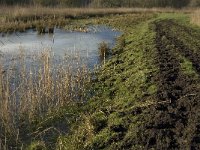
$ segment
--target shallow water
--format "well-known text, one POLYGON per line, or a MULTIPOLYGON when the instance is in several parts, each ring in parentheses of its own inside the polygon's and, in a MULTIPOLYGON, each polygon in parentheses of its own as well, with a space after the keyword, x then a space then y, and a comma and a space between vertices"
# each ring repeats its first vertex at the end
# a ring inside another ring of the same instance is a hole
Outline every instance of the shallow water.
POLYGON ((110 47, 114 47, 115 40, 121 33, 117 31, 113 31, 111 28, 104 26, 88 26, 89 31, 88 33, 78 32, 73 32, 67 31, 60 29, 55 29, 54 34, 48 34, 38 35, 36 31, 32 30, 28 30, 27 32, 23 33, 19 33, 5 34, 7 35, 0 34, 0 52, 4 54, 4 56, 8 56, 12 55, 13 56, 18 54, 21 49, 27 54, 37 53, 42 51, 47 50, 51 51, 56 57, 61 57, 68 56, 70 59, 77 56, 81 59, 82 63, 86 64, 90 68, 97 64, 101 61, 99 57, 98 48, 99 43, 104 41, 108 43, 110 47))

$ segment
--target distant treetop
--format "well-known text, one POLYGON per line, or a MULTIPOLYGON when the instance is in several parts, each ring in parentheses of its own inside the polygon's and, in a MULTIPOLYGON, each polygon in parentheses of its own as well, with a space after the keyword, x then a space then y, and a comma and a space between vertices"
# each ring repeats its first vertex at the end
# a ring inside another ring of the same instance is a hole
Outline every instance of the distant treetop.
POLYGON ((180 8, 190 6, 195 7, 200 6, 200 0, 0 0, 0 4, 3 5, 30 5, 28 4, 34 5, 51 6, 55 6, 74 7, 149 7, 147 8, 154 7, 167 7, 180 8))

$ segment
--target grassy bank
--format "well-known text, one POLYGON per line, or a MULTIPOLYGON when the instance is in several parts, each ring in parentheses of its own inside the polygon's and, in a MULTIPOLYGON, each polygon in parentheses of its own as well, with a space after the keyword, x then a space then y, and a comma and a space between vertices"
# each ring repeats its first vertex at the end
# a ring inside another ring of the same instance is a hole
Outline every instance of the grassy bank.
MULTIPOLYGON (((157 85, 153 82, 153 78, 158 70, 158 68, 154 65, 155 49, 154 41, 155 33, 149 29, 149 25, 150 21, 140 21, 139 25, 133 23, 126 27, 126 22, 122 22, 121 26, 125 27, 125 35, 119 39, 118 44, 114 50, 114 55, 111 60, 108 61, 105 66, 98 71, 96 79, 93 86, 94 87, 95 95, 84 108, 81 119, 75 125, 71 135, 61 138, 61 145, 60 149, 129 149, 132 142, 136 143, 138 129, 142 125, 144 116, 140 112, 144 109, 154 104, 156 100, 155 98, 157 90, 157 85)), ((135 144, 135 149, 142 148, 140 145, 135 144)))

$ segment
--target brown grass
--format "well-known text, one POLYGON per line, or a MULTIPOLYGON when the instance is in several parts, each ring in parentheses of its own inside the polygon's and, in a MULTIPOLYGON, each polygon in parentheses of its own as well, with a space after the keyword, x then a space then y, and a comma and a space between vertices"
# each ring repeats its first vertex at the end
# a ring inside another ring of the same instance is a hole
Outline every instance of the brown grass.
POLYGON ((195 24, 200 26, 200 9, 199 9, 195 11, 191 14, 191 23, 195 24))

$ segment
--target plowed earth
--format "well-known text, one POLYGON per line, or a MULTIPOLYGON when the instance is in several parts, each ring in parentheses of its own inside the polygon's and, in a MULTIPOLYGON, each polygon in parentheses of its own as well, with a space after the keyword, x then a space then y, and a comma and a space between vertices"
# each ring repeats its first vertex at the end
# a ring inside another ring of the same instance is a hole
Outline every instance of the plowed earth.
POLYGON ((142 130, 146 132, 145 133, 142 140, 146 146, 146 149, 154 148, 157 149, 191 149, 196 150, 200 149, 200 85, 199 87, 200 79, 196 79, 192 78, 186 74, 181 70, 180 60, 178 56, 181 55, 188 59, 188 60, 192 62, 193 69, 200 75, 200 35, 195 30, 187 28, 184 26, 177 23, 172 20, 164 20, 162 21, 158 21, 154 23, 155 27, 156 35, 155 43, 156 41, 157 55, 156 62, 158 66, 159 70, 159 74, 155 78, 155 80, 158 84, 159 89, 157 94, 158 98, 158 104, 148 110, 150 118, 142 130))

